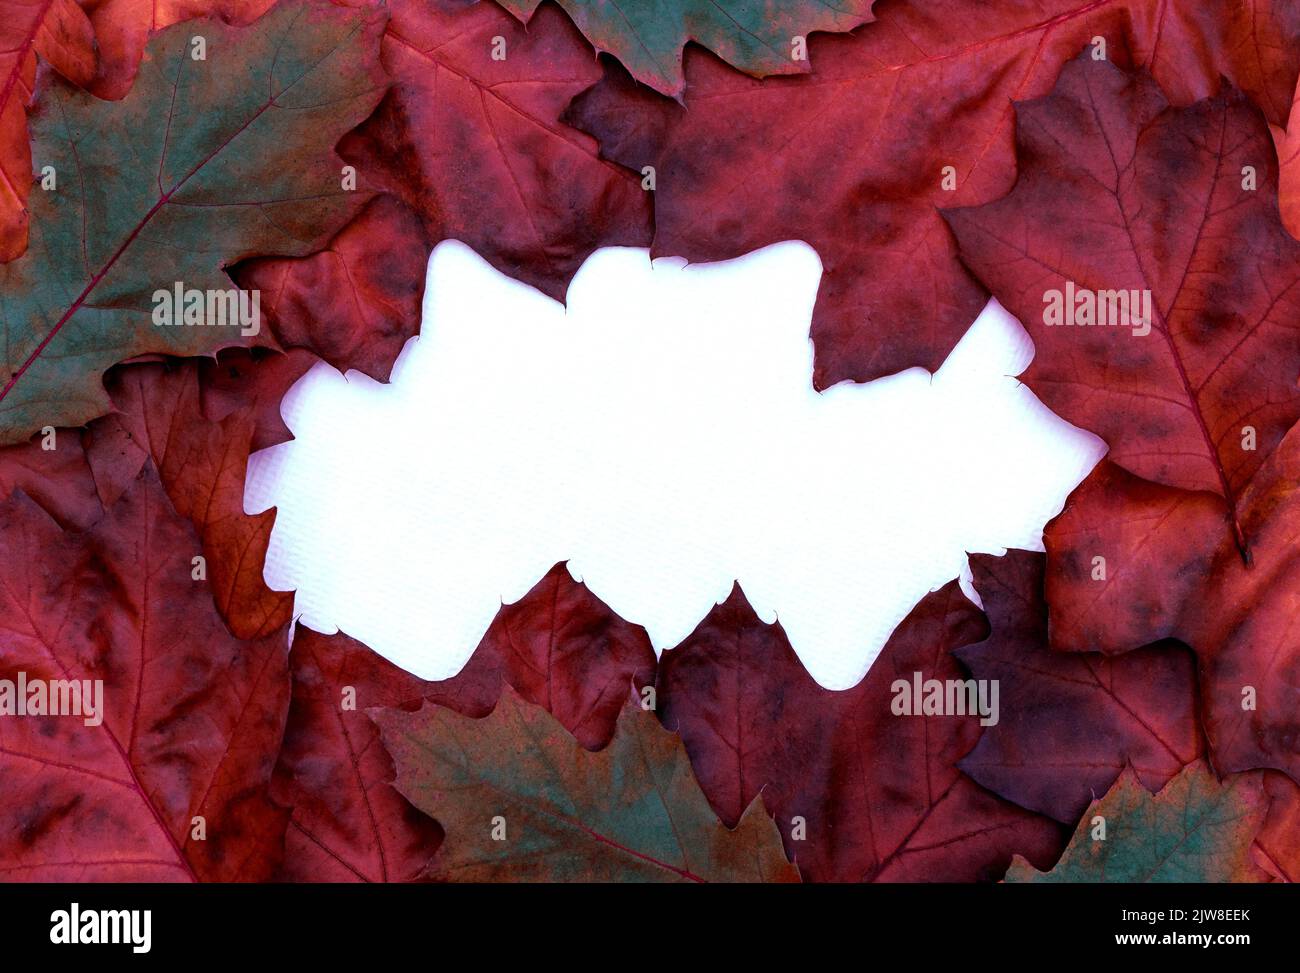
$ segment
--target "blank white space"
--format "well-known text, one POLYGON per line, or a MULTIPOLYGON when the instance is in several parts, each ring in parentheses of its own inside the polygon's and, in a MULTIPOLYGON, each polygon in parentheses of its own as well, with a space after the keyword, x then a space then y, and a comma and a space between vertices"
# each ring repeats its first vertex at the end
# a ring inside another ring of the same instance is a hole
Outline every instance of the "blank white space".
POLYGON ((1041 528, 1105 450, 1100 441, 1057 418, 1014 378, 1032 358, 1032 343, 1017 322, 992 302, 935 376, 917 368, 873 383, 812 391, 809 325, 822 265, 811 247, 785 242, 723 264, 692 265, 633 249, 605 249, 589 258, 570 287, 567 308, 498 273, 462 243, 445 242, 430 257, 421 336, 406 345, 388 386, 320 364, 292 388, 281 409, 296 439, 252 457, 244 502, 249 513, 279 507, 265 570, 271 587, 294 590, 302 623, 322 632, 343 630, 410 672, 434 680, 460 671, 500 607, 521 597, 558 560, 624 618, 646 627, 657 651, 681 642, 736 581, 763 619, 779 618, 811 675, 826 688, 847 688, 861 679, 896 625, 927 592, 966 572, 966 553, 1041 547, 1041 528))

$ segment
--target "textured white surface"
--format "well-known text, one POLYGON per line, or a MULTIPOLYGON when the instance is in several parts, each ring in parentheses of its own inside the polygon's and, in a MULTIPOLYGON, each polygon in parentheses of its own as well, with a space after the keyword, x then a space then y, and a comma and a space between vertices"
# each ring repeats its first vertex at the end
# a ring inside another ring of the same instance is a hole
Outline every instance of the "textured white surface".
POLYGON ((297 610, 314 630, 345 631, 425 679, 450 677, 465 664, 501 603, 517 600, 558 560, 623 617, 646 626, 657 651, 682 641, 736 580, 762 618, 781 620, 806 668, 824 687, 848 688, 863 676, 896 625, 926 593, 966 571, 966 551, 1000 553, 1007 547, 1041 548, 1041 528, 1104 451, 1100 441, 1053 416, 1015 377, 1033 356, 1029 337, 1005 311, 991 303, 934 377, 918 368, 866 385, 842 384, 820 395, 812 391, 809 321, 822 267, 805 243, 786 242, 726 263, 688 266, 676 258, 650 262, 644 250, 606 249, 590 257, 570 287, 568 309, 497 273, 462 243, 447 242, 430 259, 422 334, 407 345, 387 386, 319 364, 290 391, 281 409, 297 439, 252 457, 244 502, 250 512, 279 507, 267 562, 267 581, 278 589, 297 588, 297 610))

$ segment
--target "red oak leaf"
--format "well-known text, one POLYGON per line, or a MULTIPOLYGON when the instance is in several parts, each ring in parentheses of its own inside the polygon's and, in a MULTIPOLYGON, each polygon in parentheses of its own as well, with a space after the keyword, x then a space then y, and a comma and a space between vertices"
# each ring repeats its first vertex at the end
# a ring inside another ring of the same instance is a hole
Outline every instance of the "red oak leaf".
POLYGON ((0 5, 0 262, 14 259, 26 249, 28 228, 27 200, 32 186, 32 159, 25 109, 32 95, 36 77, 37 53, 70 81, 84 86, 93 78, 96 68, 95 42, 89 20, 73 0, 5 0, 0 5))
MULTIPOLYGON (((266 354, 260 349, 225 349, 213 360, 198 360, 199 378, 204 414, 212 421, 221 421, 235 412, 249 412, 253 418, 251 453, 293 439, 280 413, 281 402, 291 387, 321 359, 303 348, 290 348, 283 354, 266 354)), ((374 356, 362 352, 362 359, 374 360, 374 356)))
POLYGON ((1050 614, 1049 633, 1053 647, 1070 651, 1124 652, 1166 638, 1178 638, 1197 654, 1202 717, 1212 764, 1220 774, 1272 767, 1300 780, 1300 653, 1291 637, 1296 594, 1300 589, 1300 551, 1295 542, 1300 506, 1300 432, 1287 438, 1242 497, 1236 513, 1252 542, 1252 563, 1244 564, 1222 526, 1222 503, 1209 494, 1187 492, 1141 480, 1111 463, 1102 463, 1076 491, 1044 534, 1050 563, 1045 585, 1050 614))
POLYGON ((1060 883, 1101 882, 1139 883, 1152 882, 1213 883, 1267 882, 1268 878, 1253 860, 1254 843, 1266 811, 1258 775, 1240 775, 1221 781, 1199 761, 1188 765, 1157 794, 1151 795, 1127 769, 1108 792, 1096 800, 1078 826, 1059 862, 1048 872, 1037 871, 1018 857, 1005 877, 1008 882, 1060 883), (1104 840, 1099 839, 1098 822, 1108 830, 1104 840))
POLYGON ((1279 881, 1293 882, 1300 881, 1300 788, 1286 775, 1275 772, 1264 772, 1263 791, 1269 806, 1263 825, 1256 836, 1253 851, 1255 862, 1279 881))
POLYGON ((442 836, 435 822, 407 802, 391 786, 395 770, 365 709, 375 706, 417 708, 429 684, 387 662, 345 635, 327 636, 300 627, 295 630, 291 658, 293 692, 284 742, 276 769, 272 793, 277 802, 292 809, 280 879, 286 881, 410 881, 425 878, 442 836))
POLYGON ((465 669, 452 679, 430 685, 440 688, 425 694, 431 701, 453 706, 469 716, 482 716, 497 700, 499 682, 505 680, 526 700, 546 708, 590 751, 608 744, 631 687, 651 684, 657 663, 648 635, 641 627, 625 621, 581 583, 574 581, 565 564, 557 564, 520 600, 501 608, 465 669), (476 696, 478 702, 468 708, 455 701, 476 696), (483 694, 483 687, 490 687, 490 698, 483 694))
POLYGON ((231 275, 242 288, 260 291, 261 307, 282 346, 308 348, 342 372, 352 367, 382 382, 388 379, 392 365, 408 338, 419 332, 426 265, 432 245, 415 213, 392 196, 380 195, 320 252, 304 258, 259 258, 232 269, 231 275))
POLYGON ((129 365, 110 375, 109 390, 118 411, 93 423, 87 433, 86 449, 104 507, 111 507, 145 464, 155 467, 177 514, 190 520, 202 541, 202 553, 218 609, 234 634, 245 639, 259 637, 284 627, 292 614, 292 593, 272 591, 262 578, 265 554, 274 520, 274 510, 247 516, 242 509, 245 477, 255 418, 251 407, 215 422, 204 414, 196 362, 129 365))
MULTIPOLYGON (((110 501, 120 495, 139 472, 146 457, 146 448, 129 436, 143 418, 138 414, 108 416, 82 429, 54 429, 36 436, 28 443, 0 448, 0 500, 20 488, 65 528, 86 529, 99 520, 104 512, 103 499, 110 501)), ((197 370, 202 408, 179 418, 179 428, 189 427, 185 434, 192 443, 205 436, 200 427, 220 423, 235 412, 250 413, 253 421, 252 451, 292 438, 280 415, 280 403, 287 389, 319 359, 304 350, 294 349, 284 354, 266 353, 262 350, 226 349, 213 360, 194 360, 183 366, 197 370)), ((152 372, 141 365, 129 365, 110 371, 107 385, 122 395, 124 373, 135 374, 138 380, 152 372)), ((151 366, 162 375, 160 365, 151 366)))
POLYGON ((970 0, 890 3, 876 12, 878 20, 853 36, 818 35, 812 43, 813 76, 755 81, 696 49, 686 55, 687 110, 635 84, 613 63, 604 82, 575 99, 565 119, 599 138, 602 154, 635 170, 655 168, 655 255, 679 255, 695 261, 727 259, 785 239, 803 239, 817 250, 825 269, 811 328, 816 351, 814 383, 819 390, 846 379, 865 381, 917 365, 936 370, 987 299, 962 266, 937 207, 973 205, 1000 197, 1010 189, 1015 177, 1011 101, 1047 93, 1065 62, 1096 37, 1105 39, 1108 58, 1147 65, 1179 104, 1212 94, 1224 74, 1270 109, 1270 118, 1280 120, 1300 67, 1300 8, 1287 3, 1202 3, 1198 0, 1021 0, 991 4, 970 0))
POLYGON ((1300 88, 1292 103, 1285 129, 1275 123, 1270 125, 1278 156, 1279 169, 1278 192, 1281 218, 1289 233, 1294 237, 1300 237, 1300 88))
POLYGON ((340 369, 355 367, 385 378, 407 337, 418 329, 426 246, 414 216, 393 198, 381 196, 338 235, 329 250, 308 258, 265 259, 246 263, 235 272, 246 287, 275 286, 266 304, 282 341, 300 346, 283 355, 260 350, 227 349, 214 359, 132 364, 112 370, 105 382, 117 412, 92 422, 86 431, 60 430, 63 449, 43 450, 44 436, 0 453, 0 490, 6 495, 20 485, 61 523, 88 527, 129 486, 147 460, 153 461, 176 510, 193 522, 201 537, 218 607, 236 635, 252 638, 284 625, 290 615, 292 595, 268 589, 261 575, 274 512, 249 517, 243 513, 243 491, 248 453, 290 438, 279 412, 284 393, 322 354, 340 369), (376 251, 379 239, 398 248, 395 255, 376 251), (49 480, 46 474, 58 470, 67 480, 49 480))
POLYGON ((382 11, 347 10, 316 2, 280 4, 248 28, 232 28, 211 19, 167 28, 149 42, 155 66, 121 103, 105 103, 61 81, 45 86, 31 125, 38 152, 62 173, 59 190, 34 197, 33 214, 39 229, 23 259, 0 266, 0 304, 4 334, 0 418, 0 442, 21 442, 46 425, 76 426, 112 411, 101 375, 115 364, 152 354, 205 355, 235 344, 264 344, 259 322, 244 299, 214 303, 214 298, 235 298, 225 266, 260 254, 310 255, 366 202, 339 184, 342 161, 333 150, 338 138, 370 113, 387 88, 377 53, 386 17, 382 11), (247 320, 238 327, 158 327, 171 323, 232 324, 237 305, 247 320), (184 67, 203 63, 193 42, 200 35, 215 52, 207 67, 184 67), (174 284, 173 296, 191 313, 173 316, 166 297, 174 284), (207 291, 207 310, 192 298, 207 291))
POLYGON ((346 635, 326 636, 299 628, 292 649, 293 703, 276 777, 275 798, 293 809, 283 877, 290 880, 409 880, 424 877, 442 834, 430 819, 413 808, 389 786, 395 770, 366 711, 376 707, 416 710, 426 700, 476 718, 485 717, 497 703, 503 683, 511 685, 523 698, 547 709, 590 751, 608 745, 631 687, 651 683, 656 660, 646 632, 618 617, 560 564, 555 566, 522 600, 502 608, 465 669, 453 679, 429 683, 402 671, 346 635))
POLYGON ((511 685, 523 699, 547 709, 590 751, 607 745, 631 688, 653 684, 656 660, 648 635, 641 627, 625 621, 580 582, 574 581, 563 562, 554 566, 522 599, 501 608, 466 666, 452 679, 422 682, 421 698, 476 718, 487 715, 497 702, 503 682, 511 685))
POLYGON ((722 826, 699 789, 680 739, 667 731, 629 695, 610 746, 595 752, 581 748, 550 713, 528 704, 507 686, 490 715, 475 720, 428 703, 413 713, 391 708, 370 710, 397 768, 396 788, 415 805, 439 819, 447 834, 436 863, 439 879, 467 882, 798 882, 798 872, 785 858, 777 827, 756 799, 733 829, 722 826))
POLYGON ((465 5, 454 0, 394 0, 382 50, 382 61, 397 83, 372 117, 340 143, 340 151, 363 178, 405 200, 421 215, 433 243, 451 237, 465 242, 503 272, 562 300, 569 280, 592 250, 605 245, 645 246, 650 240, 650 205, 637 176, 598 158, 592 139, 557 121, 569 99, 601 76, 590 48, 558 9, 542 8, 526 29, 493 3, 465 5), (503 61, 492 58, 495 37, 504 38, 507 53, 503 61))
POLYGON ((995 203, 948 212, 965 261, 1030 331, 1038 351, 1024 378, 1050 408, 1108 441, 1111 461, 1149 480, 1185 489, 1218 493, 1230 507, 1300 414, 1300 247, 1278 220, 1275 158, 1264 118, 1233 90, 1185 109, 1172 109, 1152 79, 1083 58, 1068 65, 1052 95, 1017 107, 1020 175, 1013 193, 995 203), (1109 317, 1128 327, 1055 325, 1106 323, 1078 298, 1118 293, 1130 307, 1109 317))
MULTIPOLYGON (((871 20, 872 0, 845 0, 833 5, 817 0, 781 0, 723 5, 711 0, 674 0, 668 3, 622 5, 589 0, 557 0, 597 49, 610 52, 640 81, 667 95, 680 96, 686 84, 682 72, 682 49, 689 40, 702 44, 734 66, 756 76, 803 73, 810 71, 806 52, 798 44, 814 31, 847 31, 871 20)), ((503 6, 526 22, 540 6, 540 0, 500 0, 503 6)))
POLYGON ((31 442, 0 448, 0 500, 6 499, 19 488, 39 504, 61 527, 84 529, 94 524, 103 514, 94 477, 83 448, 84 431, 72 429, 53 430, 34 436, 31 442))
POLYGON ((233 639, 214 610, 208 584, 192 577, 191 557, 201 546, 191 527, 174 512, 150 464, 89 532, 66 533, 21 491, 0 506, 0 671, 15 685, 20 677, 55 692, 58 680, 102 680, 102 707, 85 694, 92 716, 7 716, 0 721, 0 767, 7 795, 0 813, 0 873, 12 878, 57 881, 257 880, 270 876, 282 852, 286 815, 270 802, 267 792, 290 698, 285 629, 250 642, 233 639))
POLYGON ((1132 766, 1143 786, 1155 793, 1203 752, 1196 710, 1196 676, 1191 655, 1175 644, 1143 649, 1118 657, 1053 652, 1047 646, 1047 612, 1043 594, 1044 556, 1014 549, 1002 557, 971 556, 975 584, 993 631, 987 640, 954 652, 977 679, 998 680, 1000 722, 985 728, 976 747, 958 765, 973 779, 1005 799, 1073 826, 1093 799, 1107 791, 1126 766, 1132 766))
POLYGON ((274 5, 275 0, 80 0, 82 7, 89 16, 100 56, 97 72, 85 87, 100 98, 118 100, 125 96, 133 84, 149 37, 156 32, 181 21, 212 15, 233 26, 245 26, 255 21, 274 5))
POLYGON ((780 626, 761 623, 738 588, 680 646, 663 654, 657 684, 658 706, 664 725, 682 735, 701 786, 724 822, 732 825, 760 791, 804 880, 902 880, 963 881, 1000 878, 1014 851, 1049 864, 1064 844, 1064 832, 1051 821, 998 799, 958 772, 957 764, 981 734, 977 716, 894 715, 895 681, 965 679, 950 650, 981 639, 988 630, 982 615, 953 582, 925 598, 901 624, 861 684, 844 692, 825 691, 808 676, 780 626))

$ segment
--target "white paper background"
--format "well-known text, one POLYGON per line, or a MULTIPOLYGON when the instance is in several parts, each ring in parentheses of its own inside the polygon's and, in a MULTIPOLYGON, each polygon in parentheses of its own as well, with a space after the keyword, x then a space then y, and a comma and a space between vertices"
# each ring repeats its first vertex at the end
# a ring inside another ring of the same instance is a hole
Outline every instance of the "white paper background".
POLYGON ((592 256, 572 282, 567 308, 496 272, 463 244, 447 241, 430 256, 422 334, 407 345, 388 386, 320 364, 293 388, 281 409, 297 439, 251 458, 245 502, 248 512, 279 507, 265 572, 272 588, 295 589, 303 623, 325 633, 341 629, 422 678, 446 678, 460 671, 502 603, 517 600, 558 560, 622 616, 647 627, 657 651, 682 641, 737 580, 761 617, 781 620, 808 671, 824 686, 845 689, 860 680, 896 625, 926 593, 966 571, 966 551, 1000 553, 1007 547, 1041 548, 1041 529, 1104 451, 1100 441, 1053 416, 1015 377, 1033 356, 1030 338, 1004 310, 991 303, 937 374, 915 369, 877 382, 812 392, 808 330, 821 267, 808 245, 789 241, 726 263, 688 266, 676 258, 650 262, 645 250, 607 249, 592 256))

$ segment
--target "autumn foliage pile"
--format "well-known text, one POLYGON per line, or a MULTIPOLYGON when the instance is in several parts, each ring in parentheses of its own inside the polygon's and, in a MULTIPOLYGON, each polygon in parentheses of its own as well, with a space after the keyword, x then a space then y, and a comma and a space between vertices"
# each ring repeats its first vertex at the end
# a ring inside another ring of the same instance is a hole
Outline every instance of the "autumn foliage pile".
POLYGON ((768 3, 378 0, 0 0, 0 679, 103 680, 104 720, 0 716, 0 876, 9 880, 395 881, 428 880, 1019 881, 1290 880, 1300 876, 1300 127, 1290 109, 1300 69, 1300 4, 1292 0, 777 0, 768 3), (856 688, 828 692, 806 673, 779 625, 761 622, 738 587, 683 643, 657 658, 645 631, 617 616, 558 564, 519 602, 504 606, 467 667, 450 681, 422 682, 350 638, 292 629, 292 593, 268 589, 262 569, 274 511, 248 517, 241 506, 248 454, 289 438, 278 409, 285 391, 318 360, 385 380, 404 342, 418 331, 427 252, 446 238, 463 240, 503 272, 558 298, 590 252, 613 244, 711 262, 791 238, 810 242, 826 267, 812 323, 817 388, 940 364, 992 295, 1027 326, 1037 351, 1024 381, 1054 412, 1104 438, 1110 452, 1045 530, 1046 551, 971 558, 981 610, 953 582, 917 604, 856 688), (1151 332, 1044 326, 1043 294, 1066 286, 1151 292, 1151 332), (152 293, 173 286, 260 291, 263 327, 155 327, 152 293), (998 679, 1001 718, 894 714, 892 684, 919 672, 927 679, 998 679))

